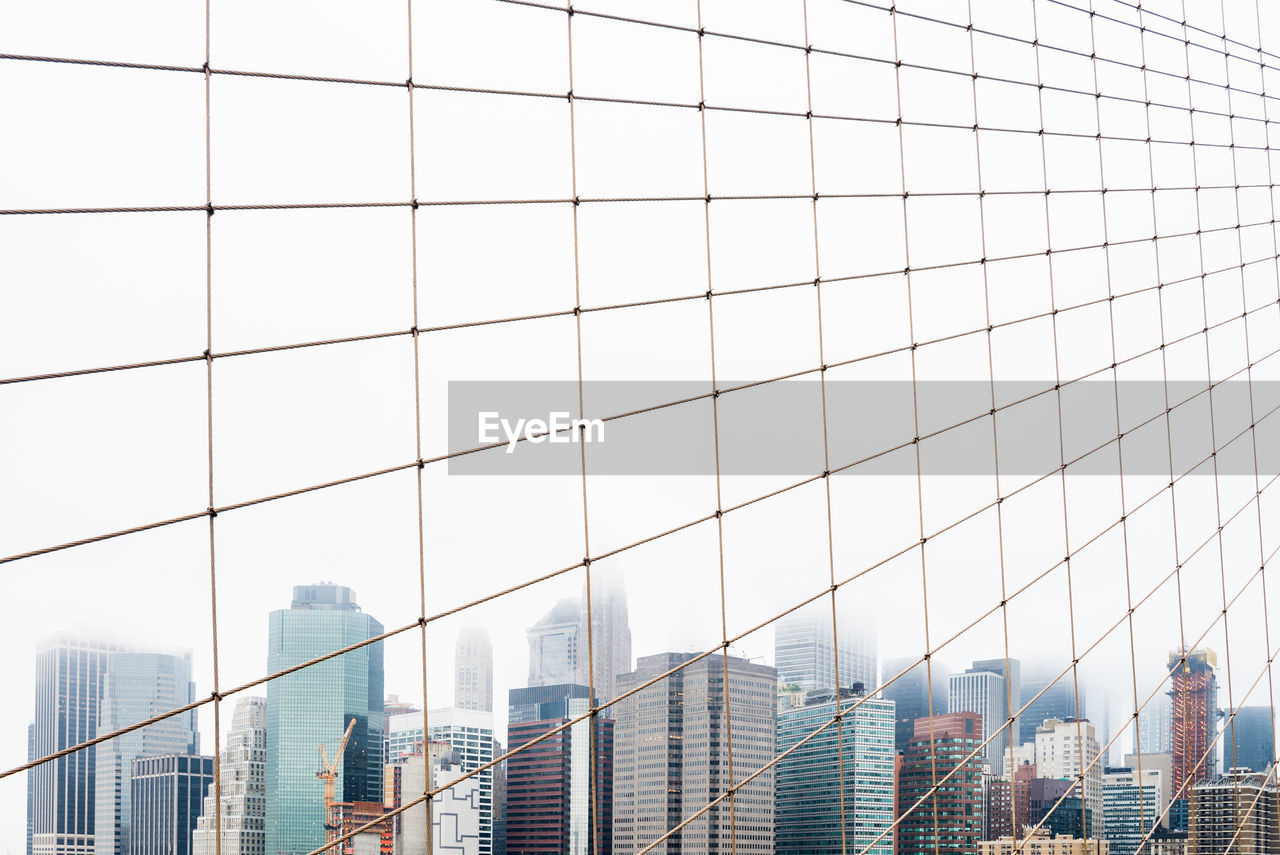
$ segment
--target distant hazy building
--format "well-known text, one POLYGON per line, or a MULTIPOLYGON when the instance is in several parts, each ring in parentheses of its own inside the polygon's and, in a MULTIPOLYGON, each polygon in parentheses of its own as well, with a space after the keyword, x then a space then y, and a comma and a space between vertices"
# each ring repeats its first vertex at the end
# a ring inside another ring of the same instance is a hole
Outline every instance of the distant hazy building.
POLYGON ((259 697, 244 697, 236 701, 229 731, 224 740, 219 768, 220 782, 220 811, 212 787, 206 794, 193 835, 193 855, 219 855, 216 833, 219 814, 221 823, 221 855, 265 855, 265 766, 266 744, 266 699, 259 697))
MULTIPOLYGON (((512 750, 522 749, 508 759, 505 801, 506 815, 506 844, 512 852, 533 855, 610 855, 612 848, 612 816, 614 721, 603 717, 583 717, 593 706, 586 686, 563 685, 559 703, 543 700, 533 704, 539 711, 539 718, 510 723, 507 737, 512 750)), ((510 690, 511 711, 530 708, 527 692, 541 693, 546 687, 510 690)))
POLYGON ((1092 723, 1084 720, 1064 721, 1049 719, 1037 729, 1036 744, 1036 764, 1040 777, 1076 782, 1083 773, 1083 794, 1073 791, 1076 796, 1083 798, 1090 820, 1087 833, 1075 836, 1094 838, 1103 838, 1103 799, 1102 784, 1103 764, 1099 759, 1100 749, 1092 723))
MULTIPOLYGON (((28 749, 34 760, 97 737, 103 683, 110 655, 118 649, 117 645, 65 637, 44 641, 37 650, 35 669, 35 709, 28 749)), ((52 760, 29 770, 28 803, 30 808, 31 848, 33 855, 93 855, 95 848, 95 807, 96 745, 52 760)))
POLYGON ((1217 733, 1217 705, 1216 654, 1207 648, 1191 651, 1172 651, 1168 661, 1171 685, 1172 717, 1173 792, 1179 792, 1185 782, 1193 783, 1215 777, 1217 768, 1215 752, 1212 747, 1217 733))
POLYGON ((868 692, 876 689, 878 670, 874 636, 843 613, 838 613, 838 623, 834 625, 830 604, 824 600, 809 605, 774 622, 774 661, 781 686, 797 686, 805 692, 817 690, 834 691, 837 687, 837 663, 839 670, 839 688, 849 688, 860 682, 868 692))
POLYGON ((1035 742, 1033 737, 1032 741, 1006 748, 1000 768, 1000 776, 1007 781, 1013 780, 1014 773, 1018 768, 1029 765, 1034 765, 1036 760, 1035 751, 1035 742))
POLYGON ((969 757, 984 739, 981 714, 966 711, 946 714, 918 720, 899 774, 897 855, 976 855, 983 827, 983 759, 981 754, 969 757), (934 793, 929 792, 938 781, 955 769, 954 774, 934 793))
POLYGON ((481 627, 467 626, 459 632, 455 650, 455 708, 488 711, 493 711, 493 659, 492 646, 488 632, 481 627))
POLYGON ((1232 773, 1196 783, 1193 787, 1190 836, 1192 850, 1198 855, 1275 855, 1280 852, 1280 794, 1275 781, 1265 774, 1253 773, 1232 773))
POLYGON ((1161 692, 1150 698, 1139 713, 1138 727, 1134 742, 1136 751, 1145 756, 1151 754, 1172 754, 1173 737, 1172 700, 1169 694, 1161 692))
MULTIPOLYGON (((894 706, 891 700, 863 696, 848 688, 842 692, 838 705, 846 712, 839 726, 832 724, 777 763, 776 810, 776 852, 780 855, 841 855, 846 851, 882 855, 893 854, 893 836, 890 832, 873 844, 874 839, 891 828, 895 814, 894 706)), ((821 690, 810 694, 804 706, 784 711, 778 717, 777 751, 781 756, 835 716, 838 704, 834 692, 821 690)))
POLYGON ((882 690, 882 696, 895 702, 895 748, 898 753, 906 753, 914 733, 914 725, 917 720, 946 713, 948 701, 948 671, 939 661, 917 662, 916 656, 888 660, 884 663, 882 685, 897 677, 894 681, 882 690))
POLYGON ((1034 742, 1036 729, 1045 721, 1052 718, 1066 720, 1084 716, 1085 696, 1082 686, 1079 691, 1079 702, 1077 706, 1077 683, 1074 674, 1069 670, 1062 676, 1062 670, 1038 664, 1027 666, 1022 673, 1019 692, 1013 698, 1019 708, 1025 705, 1027 709, 1019 716, 1016 742, 1021 743, 1034 742))
POLYGON ((1010 732, 1016 732, 1017 721, 1008 726, 1010 698, 1019 698, 1020 684, 1020 667, 1017 660, 976 660, 964 673, 952 674, 949 679, 948 712, 974 712, 982 716, 984 735, 996 734, 986 746, 984 756, 994 769, 1001 768, 1005 750, 1012 743, 1010 732))
POLYGON ((632 651, 626 590, 618 570, 607 572, 593 572, 591 582, 591 608, 589 617, 587 611, 586 587, 584 582, 578 632, 578 670, 577 683, 593 687, 598 702, 606 706, 617 696, 616 681, 618 675, 632 671, 632 651), (591 666, 588 670, 588 632, 591 644, 590 651, 591 666))
MULTIPOLYGON (((318 777, 321 744, 332 759, 351 719, 356 721, 341 762, 335 795, 339 802, 381 802, 383 773, 383 650, 379 641, 268 682, 265 776, 266 809, 265 844, 268 855, 299 855, 316 849, 325 842, 324 784, 318 777)), ((359 608, 353 589, 331 584, 295 586, 291 608, 270 612, 267 672, 272 674, 381 634, 384 626, 359 608)))
POLYGON ((133 855, 192 855, 192 837, 205 795, 212 786, 214 778, 214 758, 205 756, 165 755, 137 757, 130 762, 131 820, 129 824, 129 852, 133 855))
POLYGON ((1105 836, 1110 843, 1113 855, 1134 855, 1160 815, 1163 803, 1161 770, 1143 768, 1141 775, 1133 767, 1106 768, 1103 775, 1103 805, 1105 836))
MULTIPOLYGON (((130 766, 135 758, 163 755, 194 755, 199 753, 199 736, 195 710, 191 710, 125 734, 97 746, 95 783, 96 815, 95 850, 98 855, 132 855, 130 766)), ((195 699, 191 652, 174 654, 121 650, 110 655, 104 679, 98 732, 107 733, 132 725, 190 703, 195 699)))
MULTIPOLYGON (((775 705, 777 671, 733 656, 710 655, 691 663, 696 653, 666 653, 638 658, 634 672, 619 676, 618 692, 626 692, 681 664, 692 663, 613 706, 616 717, 614 782, 613 855, 632 855, 726 791, 731 782, 727 745, 725 671, 727 663, 729 679, 728 701, 733 717, 733 758, 741 780, 750 771, 760 770, 776 757, 775 705)), ((734 802, 737 851, 743 855, 773 855, 775 772, 772 766, 738 789, 734 802)), ((720 855, 731 851, 729 800, 719 802, 653 852, 674 855, 681 852, 720 855)))
POLYGON ((527 630, 529 653, 528 686, 535 686, 576 683, 578 678, 579 658, 580 602, 572 598, 565 598, 558 601, 547 614, 527 630))
POLYGON ((1275 759, 1271 710, 1269 706, 1251 706, 1238 708, 1227 727, 1223 742, 1223 767, 1229 770, 1233 768, 1245 769, 1255 772, 1266 772, 1275 759))

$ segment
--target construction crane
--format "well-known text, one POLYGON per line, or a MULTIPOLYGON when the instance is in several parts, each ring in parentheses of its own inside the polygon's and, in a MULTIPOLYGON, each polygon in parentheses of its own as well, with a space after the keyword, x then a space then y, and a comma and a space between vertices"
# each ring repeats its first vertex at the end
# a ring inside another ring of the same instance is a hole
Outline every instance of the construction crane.
POLYGON ((325 791, 325 808, 324 827, 326 831, 326 843, 331 843, 339 835, 340 829, 339 825, 331 821, 332 809, 336 801, 335 794, 335 784, 338 770, 350 736, 357 719, 353 717, 346 727, 332 762, 328 761, 323 743, 319 745, 321 764, 321 769, 316 773, 317 777, 324 781, 325 791))

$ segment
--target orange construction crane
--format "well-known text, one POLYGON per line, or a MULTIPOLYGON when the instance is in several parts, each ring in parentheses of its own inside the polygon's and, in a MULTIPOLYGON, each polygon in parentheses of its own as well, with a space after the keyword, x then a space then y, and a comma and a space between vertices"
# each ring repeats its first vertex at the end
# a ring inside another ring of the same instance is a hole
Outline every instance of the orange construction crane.
POLYGON ((332 807, 336 801, 335 794, 335 786, 338 769, 350 736, 356 721, 354 716, 347 726, 332 762, 328 760, 323 743, 319 745, 322 768, 316 773, 317 777, 324 781, 325 789, 325 812, 324 825, 326 832, 326 843, 331 843, 339 834, 340 827, 331 821, 332 807))

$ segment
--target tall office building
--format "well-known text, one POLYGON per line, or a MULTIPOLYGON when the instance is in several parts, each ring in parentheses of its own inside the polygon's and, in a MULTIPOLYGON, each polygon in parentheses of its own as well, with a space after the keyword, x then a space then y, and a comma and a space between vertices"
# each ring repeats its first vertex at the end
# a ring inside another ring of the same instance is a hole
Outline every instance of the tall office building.
POLYGON ((216 835, 219 815, 221 823, 221 855, 265 855, 265 766, 266 744, 266 699, 261 697, 244 697, 236 701, 229 731, 224 741, 220 763, 220 807, 212 787, 206 795, 193 836, 193 855, 220 855, 216 835))
POLYGON ((890 700, 862 696, 846 688, 837 699, 833 691, 811 692, 803 706, 781 712, 777 722, 777 747, 779 755, 796 748, 777 763, 776 818, 776 852, 782 855, 843 855, 846 851, 879 855, 893 854, 893 834, 877 837, 891 828, 895 815, 894 704, 890 700), (837 704, 845 713, 840 725, 831 725, 798 748, 794 747, 837 714, 837 704))
POLYGON ((1019 744, 1034 743, 1036 730, 1045 721, 1052 718, 1067 720, 1085 716, 1085 696, 1083 687, 1079 688, 1079 709, 1077 709, 1077 682, 1074 674, 1070 671, 1060 677, 1063 669, 1037 664, 1027 666, 1022 672, 1020 690, 1012 697, 1018 708, 1027 707, 1018 719, 1017 740, 1019 744))
MULTIPOLYGON (((659 837, 776 757, 775 699, 777 671, 734 656, 709 655, 693 663, 696 653, 665 653, 638 658, 635 671, 619 676, 618 689, 623 693, 683 663, 690 665, 616 703, 613 838, 614 855, 630 855, 659 837), (733 770, 728 767, 725 667, 729 674, 728 710, 733 732, 733 770)), ((737 790, 733 806, 738 854, 772 855, 774 840, 775 768, 771 767, 737 790)), ((659 853, 695 852, 711 855, 732 851, 729 799, 724 799, 652 851, 659 853)))
POLYGON ((133 855, 192 855, 192 837, 206 793, 212 788, 214 777, 214 761, 212 757, 184 755, 139 756, 131 761, 129 788, 131 792, 131 819, 129 825, 129 852, 133 855))
MULTIPOLYGON (((399 763, 409 756, 431 752, 433 743, 445 746, 451 751, 452 763, 456 764, 461 773, 473 771, 493 760, 496 742, 493 737, 493 714, 488 711, 442 708, 429 711, 426 717, 427 726, 424 730, 424 717, 421 712, 396 715, 390 719, 391 763, 399 763)), ((474 775, 479 781, 479 805, 480 811, 478 852, 482 855, 492 855, 493 838, 494 784, 493 767, 474 775)))
POLYGON ((838 612, 838 623, 833 627, 831 604, 823 599, 774 622, 774 660, 781 686, 795 685, 804 691, 850 688, 861 682, 866 691, 874 691, 877 686, 877 655, 874 636, 844 612, 838 612), (837 687, 837 663, 839 670, 839 687, 837 687))
POLYGON ((1157 816, 1162 816, 1161 824, 1166 830, 1170 824, 1170 816, 1168 811, 1172 797, 1172 789, 1170 784, 1172 780, 1172 756, 1168 754, 1144 754, 1126 754, 1123 759, 1124 767, 1130 768, 1136 771, 1140 769, 1144 774, 1149 771, 1156 771, 1160 773, 1160 789, 1161 801, 1157 808, 1157 816))
POLYGON ((948 712, 974 712, 981 715, 985 735, 997 733, 986 746, 984 756, 994 769, 1001 768, 1005 750, 1012 742, 1010 733, 1017 733, 1018 721, 1008 724, 1010 713, 1010 698, 1020 698, 1020 666, 1017 660, 977 660, 964 673, 951 675, 949 679, 948 712))
MULTIPOLYGON (((35 674, 35 708, 29 748, 34 760, 97 737, 102 686, 111 653, 118 649, 116 645, 65 637, 44 641, 37 650, 35 674)), ((95 850, 95 813, 96 745, 39 765, 30 771, 28 802, 30 806, 31 848, 33 855, 92 855, 95 850)))
POLYGON ((1215 752, 1212 748, 1217 730, 1217 705, 1216 654, 1207 648, 1191 651, 1172 651, 1168 660, 1171 686, 1172 718, 1173 791, 1178 792, 1186 782, 1188 787, 1194 783, 1215 777, 1217 768, 1215 752))
MULTIPOLYGON (((265 846, 270 855, 305 854, 325 843, 325 788, 318 776, 321 744, 332 758, 350 721, 355 721, 336 779, 336 800, 343 802, 380 802, 382 798, 383 763, 383 650, 379 641, 268 682, 265 776, 266 811, 265 846)), ((359 609, 353 589, 331 584, 295 586, 291 608, 273 611, 269 617, 268 673, 274 673, 381 634, 383 625, 359 609)))
MULTIPOLYGON (((33 773, 29 770, 26 776, 27 802, 26 809, 26 829, 25 849, 26 855, 32 855, 32 841, 34 817, 34 800, 33 773)), ((27 732, 27 762, 36 760, 35 747, 35 727, 34 722, 28 725, 27 732)))
MULTIPOLYGON (((95 849, 97 855, 131 855, 130 819, 131 815, 131 764, 135 758, 163 755, 196 755, 199 751, 199 736, 195 710, 190 710, 100 744, 97 749, 95 782, 96 816, 95 849)), ((195 698, 191 653, 172 654, 121 650, 111 654, 104 679, 99 724, 99 732, 110 732, 135 724, 192 702, 195 698)))
POLYGON ((1227 728, 1222 744, 1224 767, 1229 770, 1233 768, 1245 769, 1255 772, 1266 772, 1275 759, 1271 710, 1269 706, 1248 706, 1237 709, 1227 728))
POLYGON ((1161 691, 1148 700, 1140 712, 1134 742, 1135 750, 1145 756, 1151 754, 1172 754, 1173 737, 1172 700, 1169 694, 1161 691))
POLYGON ((579 664, 579 637, 581 610, 581 602, 572 598, 565 598, 558 601, 552 609, 535 624, 527 629, 529 649, 529 663, 528 686, 538 686, 574 683, 577 679, 579 664))
POLYGON ((538 717, 509 724, 508 741, 514 750, 527 746, 507 760, 506 800, 506 846, 523 855, 610 855, 612 848, 612 809, 614 721, 600 716, 580 718, 593 707, 587 686, 562 685, 559 702, 544 700, 546 687, 510 690, 511 711, 528 708, 531 702, 525 693, 538 693, 538 717))
POLYGON ((1105 836, 1110 843, 1112 855, 1135 855, 1142 841, 1152 829, 1161 813, 1163 803, 1161 770, 1144 768, 1140 775, 1136 768, 1118 767, 1104 770, 1102 787, 1105 836))
POLYGON ((913 737, 915 722, 920 719, 943 714, 947 711, 948 695, 948 672, 941 662, 918 662, 916 656, 886 660, 880 685, 893 681, 882 690, 882 696, 895 702, 895 749, 900 754, 905 753, 913 737))
POLYGON ((984 740, 981 714, 966 711, 950 713, 918 720, 900 771, 898 791, 898 855, 976 855, 983 830, 983 758, 981 753, 965 760, 984 740), (930 793, 936 782, 954 769, 954 775, 935 792, 930 793))
POLYGON ((493 659, 492 646, 488 632, 481 627, 467 626, 459 632, 455 650, 455 707, 462 709, 493 711, 493 659))
POLYGON ((592 573, 591 614, 586 613, 587 594, 584 586, 578 633, 578 684, 592 686, 598 703, 607 705, 617 694, 616 675, 632 671, 632 652, 626 590, 621 576, 616 570, 611 572, 592 573), (588 636, 590 640, 591 675, 588 675, 588 636))
POLYGON ((1052 719, 1046 721, 1037 729, 1036 744, 1036 764, 1040 777, 1076 782, 1083 773, 1083 795, 1073 790, 1074 795, 1082 797, 1091 819, 1087 836, 1091 838, 1103 838, 1103 816, 1104 818, 1102 784, 1103 765, 1099 758, 1100 750, 1093 725, 1085 720, 1063 721, 1052 719))

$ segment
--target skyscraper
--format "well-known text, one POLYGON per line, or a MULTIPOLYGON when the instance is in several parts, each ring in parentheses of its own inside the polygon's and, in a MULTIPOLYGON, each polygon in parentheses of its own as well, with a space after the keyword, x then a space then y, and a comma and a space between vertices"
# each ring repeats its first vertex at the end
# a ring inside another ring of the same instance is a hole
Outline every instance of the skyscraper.
MULTIPOLYGON (((30 750, 37 759, 98 736, 99 712, 103 681, 111 653, 118 649, 116 645, 64 637, 42 642, 36 655, 35 708, 30 750)), ((94 852, 96 753, 96 746, 85 748, 33 768, 29 774, 29 803, 31 807, 32 855, 90 855, 94 852)))
POLYGON ((1086 720, 1063 721, 1051 719, 1044 722, 1036 732, 1036 764, 1040 777, 1075 782, 1083 774, 1084 778, 1083 795, 1073 789, 1073 796, 1082 797, 1090 819, 1087 835, 1092 838, 1102 838, 1104 812, 1102 786, 1103 765, 1099 760, 1100 749, 1093 725, 1086 720))
POLYGON ((580 602, 576 599, 566 598, 558 601, 553 608, 536 623, 527 630, 529 649, 529 686, 536 686, 575 683, 578 675, 579 655, 580 602))
POLYGON ((1151 754, 1172 754, 1173 723, 1172 718, 1173 707, 1170 695, 1161 691, 1149 699, 1139 713, 1138 728, 1135 738, 1135 748, 1144 756, 1151 754))
MULTIPOLYGON (((493 760, 496 742, 493 737, 493 716, 491 712, 450 708, 429 710, 426 728, 422 712, 395 715, 390 719, 391 745, 390 762, 397 763, 415 754, 429 754, 445 745, 451 753, 451 761, 460 769, 459 774, 473 771, 493 760)), ((478 802, 480 811, 478 852, 482 855, 492 855, 493 837, 492 831, 494 807, 494 771, 491 767, 473 776, 479 780, 478 802)), ((445 776, 445 783, 457 776, 445 776)))
POLYGON ((129 786, 131 793, 131 819, 129 825, 129 852, 133 855, 192 855, 192 837, 205 795, 212 787, 214 777, 212 757, 181 755, 140 756, 131 761, 129 786))
MULTIPOLYGON (((777 672, 772 668, 717 654, 702 658, 616 704, 613 855, 630 855, 659 837, 776 757, 775 699, 777 672), (733 767, 731 775, 727 742, 725 667, 729 677, 728 706, 733 738, 733 767)), ((737 790, 733 806, 738 854, 772 855, 774 840, 774 767, 770 767, 737 790)), ((730 802, 725 798, 653 851, 660 853, 694 852, 712 855, 731 851, 730 802)), ((696 657, 689 653, 666 653, 638 658, 634 671, 618 677, 620 694, 696 657)))
POLYGON ((1227 728, 1223 743, 1224 766, 1229 770, 1233 768, 1247 769, 1254 772, 1266 772, 1275 759, 1271 711, 1270 706, 1248 706, 1237 709, 1227 728))
MULTIPOLYGON (((131 764, 135 758, 163 755, 196 755, 200 748, 195 709, 101 743, 97 749, 95 785, 96 811, 95 852, 99 855, 129 855, 131 851, 130 821, 131 815, 131 764)), ((115 731, 192 702, 195 698, 190 651, 174 654, 120 650, 110 654, 104 680, 99 723, 100 732, 115 731)))
POLYGON ((1070 671, 1060 677, 1061 669, 1039 665, 1028 667, 1022 675, 1020 690, 1012 696, 1018 708, 1028 705, 1018 720, 1018 727, 1015 733, 1019 744, 1034 742, 1036 730, 1043 722, 1051 718, 1066 720, 1084 716, 1085 698, 1082 687, 1079 694, 1079 710, 1077 710, 1077 689, 1075 677, 1070 671))
MULTIPOLYGON (((832 855, 867 851, 869 855, 893 855, 893 836, 889 833, 873 844, 876 837, 890 828, 895 816, 894 712, 893 701, 858 695, 846 688, 838 701, 845 714, 839 726, 833 724, 782 759, 777 766, 776 819, 776 850, 779 855, 832 855)), ((805 705, 779 713, 777 747, 780 756, 834 717, 838 703, 834 692, 819 691, 808 695, 805 705)))
POLYGON ((1143 768, 1141 774, 1133 767, 1106 768, 1103 775, 1102 787, 1105 836, 1110 843, 1111 855, 1135 855, 1141 843, 1161 814, 1163 803, 1161 770, 1143 768))
POLYGON ((798 685, 804 692, 853 687, 855 683, 862 683, 866 691, 873 691, 877 683, 877 657, 874 636, 843 612, 838 612, 838 622, 834 628, 830 604, 820 600, 774 622, 774 660, 781 685, 798 685), (838 651, 839 684, 837 688, 837 645, 838 651))
MULTIPOLYGON (((538 717, 510 724, 507 739, 513 749, 529 746, 507 760, 506 805, 506 844, 513 852, 532 855, 609 855, 612 850, 612 808, 614 721, 600 716, 578 719, 590 710, 592 703, 587 687, 564 685, 558 702, 541 700, 533 704, 540 710, 538 717), (564 727, 533 745, 529 744, 560 727, 564 727)), ((544 693, 545 687, 509 690, 512 710, 529 708, 530 702, 525 693, 544 693)))
POLYGON ((592 687, 599 703, 607 705, 617 694, 616 675, 632 671, 631 632, 629 622, 626 591, 621 576, 615 571, 592 573, 591 610, 589 618, 586 607, 587 599, 584 582, 583 603, 579 623, 578 683, 592 687), (588 636, 591 643, 590 653, 592 674, 588 675, 588 636))
POLYGON ((905 753, 913 736, 915 720, 943 714, 947 711, 948 695, 948 674, 946 668, 938 661, 918 662, 916 656, 886 660, 880 685, 893 681, 882 690, 882 696, 895 702, 895 748, 898 753, 905 753))
POLYGON ((488 632, 483 628, 469 625, 459 632, 455 650, 455 706, 461 709, 493 711, 493 659, 492 646, 488 632))
POLYGON ((1185 797, 1189 794, 1182 787, 1216 776, 1216 755, 1210 748, 1216 735, 1218 709, 1217 705, 1216 654, 1207 648, 1191 651, 1172 651, 1168 659, 1171 687, 1172 723, 1173 791, 1185 797))
POLYGON ((898 810, 901 819, 898 829, 897 855, 939 855, 945 853, 975 855, 983 829, 982 754, 966 759, 983 741, 982 716, 973 712, 954 712, 918 720, 900 772, 898 810), (936 792, 929 794, 932 787, 952 770, 957 770, 936 792))
MULTIPOLYGON (((478 776, 471 776, 435 795, 431 800, 430 821, 430 851, 444 855, 478 855, 480 832, 480 784, 478 776)), ((388 766, 384 788, 385 808, 392 809, 407 804, 424 792, 428 779, 434 788, 459 778, 463 773, 461 766, 453 762, 453 750, 438 744, 444 751, 433 750, 429 744, 427 753, 410 755, 388 766)), ((428 815, 426 803, 420 803, 405 810, 396 823, 393 851, 397 855, 428 855, 428 815)))
MULTIPOLYGON (((266 851, 272 855, 309 852, 325 843, 324 783, 317 777, 320 744, 332 757, 350 720, 356 719, 337 777, 336 799, 343 802, 378 802, 382 801, 383 689, 383 655, 381 643, 371 644, 268 682, 265 778, 266 808, 266 851)), ((291 607, 270 613, 267 673, 274 673, 381 634, 383 625, 359 609, 353 589, 331 584, 295 586, 291 607)))
POLYGON ((1011 743, 1011 733, 1017 733, 1017 720, 1006 727, 1010 714, 1009 699, 1020 697, 1020 665, 1017 660, 1009 660, 996 659, 975 661, 964 673, 951 675, 949 679, 948 712, 975 712, 982 716, 984 735, 996 734, 987 745, 984 756, 994 769, 1001 769, 1005 750, 1011 743))
MULTIPOLYGON (((265 763, 266 741, 266 699, 259 697, 245 697, 237 700, 232 717, 231 726, 223 746, 220 764, 221 824, 221 855, 263 855, 265 844, 265 763)), ((218 811, 214 792, 211 787, 202 804, 200 817, 193 834, 193 855, 219 855, 215 836, 218 811)))

